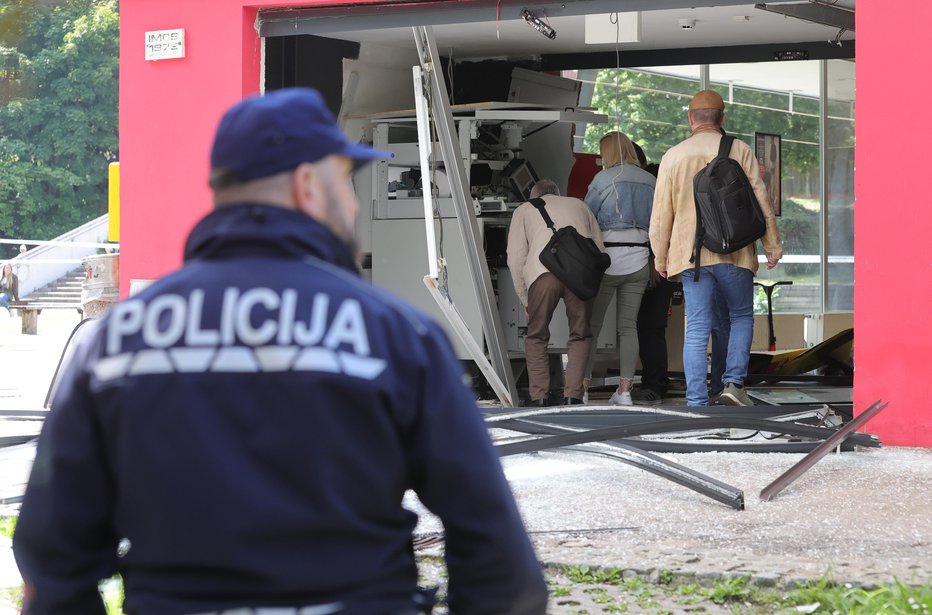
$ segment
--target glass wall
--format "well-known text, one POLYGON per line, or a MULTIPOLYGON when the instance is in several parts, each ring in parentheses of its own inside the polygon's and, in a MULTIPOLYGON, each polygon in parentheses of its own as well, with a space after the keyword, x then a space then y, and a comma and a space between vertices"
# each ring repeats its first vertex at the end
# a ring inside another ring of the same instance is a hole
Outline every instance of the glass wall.
MULTIPOLYGON (((709 66, 709 87, 719 92, 726 101, 726 130, 746 142, 765 162, 776 154, 780 189, 778 226, 784 246, 784 257, 773 271, 761 266, 758 282, 793 281, 792 286, 782 286, 773 293, 774 312, 817 313, 823 311, 850 311, 853 307, 853 246, 854 62, 835 60, 741 64, 718 64, 709 66), (821 140, 823 103, 820 94, 824 87, 826 104, 825 145, 821 140), (770 151, 775 138, 779 137, 779 151, 770 151), (757 151, 758 143, 764 144, 766 134, 767 151, 757 151), (827 220, 823 220, 822 202, 827 202, 827 220)), ((590 106, 609 116, 608 124, 577 126, 575 151, 597 153, 599 137, 611 130, 622 130, 643 147, 650 162, 657 162, 666 150, 690 135, 685 110, 691 97, 700 87, 700 65, 643 69, 578 70, 577 77, 583 84, 580 105, 590 106)), ((758 313, 766 312, 766 301, 762 290, 754 307, 758 313)))
MULTIPOLYGON (((761 266, 756 281, 767 284, 779 281, 793 281, 792 286, 781 286, 773 291, 773 311, 778 312, 821 312, 821 283, 820 130, 820 61, 710 65, 710 87, 720 93, 726 102, 726 131, 742 139, 757 152, 759 162, 770 158, 770 151, 758 151, 755 135, 763 133, 780 137, 777 162, 770 174, 779 174, 780 194, 778 225, 785 255, 777 267, 771 271, 761 266)), ((757 313, 766 313, 766 300, 763 290, 759 290, 755 306, 757 313)))
POLYGON ((827 260, 826 277, 826 311, 853 311, 854 255, 854 87, 855 65, 853 61, 831 60, 826 62, 826 137, 825 141, 826 171, 827 238, 826 245, 827 260))
POLYGON ((598 142, 604 134, 613 130, 622 131, 643 147, 649 162, 658 162, 665 151, 689 135, 689 126, 684 110, 699 87, 699 65, 664 68, 664 72, 642 69, 607 69, 578 71, 577 78, 583 82, 583 94, 591 92, 591 101, 581 100, 581 105, 593 107, 609 116, 608 123, 577 126, 576 151, 598 154, 598 142))

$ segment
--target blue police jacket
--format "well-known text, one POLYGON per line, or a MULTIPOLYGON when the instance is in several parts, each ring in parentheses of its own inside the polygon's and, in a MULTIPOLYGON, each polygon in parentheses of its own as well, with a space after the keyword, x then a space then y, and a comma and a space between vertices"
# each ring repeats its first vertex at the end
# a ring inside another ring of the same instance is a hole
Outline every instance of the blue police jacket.
POLYGON ((591 182, 584 200, 597 219, 601 230, 619 230, 635 228, 647 231, 649 227, 656 179, 647 171, 633 164, 622 163, 598 172, 591 182))
POLYGON ((172 615, 251 606, 299 606, 340 603, 347 614, 397 613, 410 607, 418 577, 411 544, 416 515, 401 506, 408 488, 444 523, 451 613, 545 613, 546 584, 472 394, 463 383, 463 370, 441 329, 425 315, 358 278, 350 250, 325 227, 299 213, 272 206, 245 204, 221 208, 205 217, 188 237, 184 267, 110 309, 74 352, 58 384, 43 429, 14 539, 14 553, 27 584, 27 614, 104 614, 97 581, 120 571, 125 584, 125 612, 140 615, 172 615))

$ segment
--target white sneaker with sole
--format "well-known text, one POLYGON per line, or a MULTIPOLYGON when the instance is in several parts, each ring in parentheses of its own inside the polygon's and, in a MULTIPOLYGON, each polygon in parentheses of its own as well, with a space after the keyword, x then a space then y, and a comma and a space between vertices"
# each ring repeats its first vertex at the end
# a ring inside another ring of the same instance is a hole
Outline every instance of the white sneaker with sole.
POLYGON ((727 382, 724 389, 720 395, 718 400, 720 404, 735 406, 753 406, 754 404, 743 387, 738 388, 734 383, 727 382))
POLYGON ((620 393, 617 391, 610 397, 609 402, 610 405, 617 405, 628 406, 633 405, 633 402, 630 391, 627 391, 620 393))

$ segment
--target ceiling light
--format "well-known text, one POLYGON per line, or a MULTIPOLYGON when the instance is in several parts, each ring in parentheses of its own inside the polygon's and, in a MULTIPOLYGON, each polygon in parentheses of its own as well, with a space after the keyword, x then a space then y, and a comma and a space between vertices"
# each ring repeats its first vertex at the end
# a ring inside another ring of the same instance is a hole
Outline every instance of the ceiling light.
POLYGON ((556 32, 554 28, 540 19, 540 18, 532 14, 527 8, 521 10, 521 15, 527 23, 549 39, 556 39, 556 32))

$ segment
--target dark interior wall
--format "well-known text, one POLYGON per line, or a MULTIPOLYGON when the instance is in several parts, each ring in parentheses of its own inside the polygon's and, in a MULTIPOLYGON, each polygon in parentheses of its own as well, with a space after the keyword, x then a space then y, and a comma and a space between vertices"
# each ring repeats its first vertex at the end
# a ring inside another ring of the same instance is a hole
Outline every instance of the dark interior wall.
MULTIPOLYGON (((462 62, 454 62, 452 84, 454 104, 461 104, 491 101, 507 101, 511 82, 511 75, 514 68, 519 67, 537 71, 536 63, 529 61, 512 62, 499 60, 486 60, 477 62, 466 61, 462 62)), ((448 70, 447 66, 448 58, 443 58, 444 71, 448 70)), ((451 80, 447 77, 447 88, 451 89, 451 80)))
POLYGON ((343 79, 343 59, 358 59, 360 48, 359 43, 309 35, 266 38, 265 85, 266 92, 287 87, 311 87, 320 91, 330 109, 335 115, 339 114, 342 99, 343 79))

